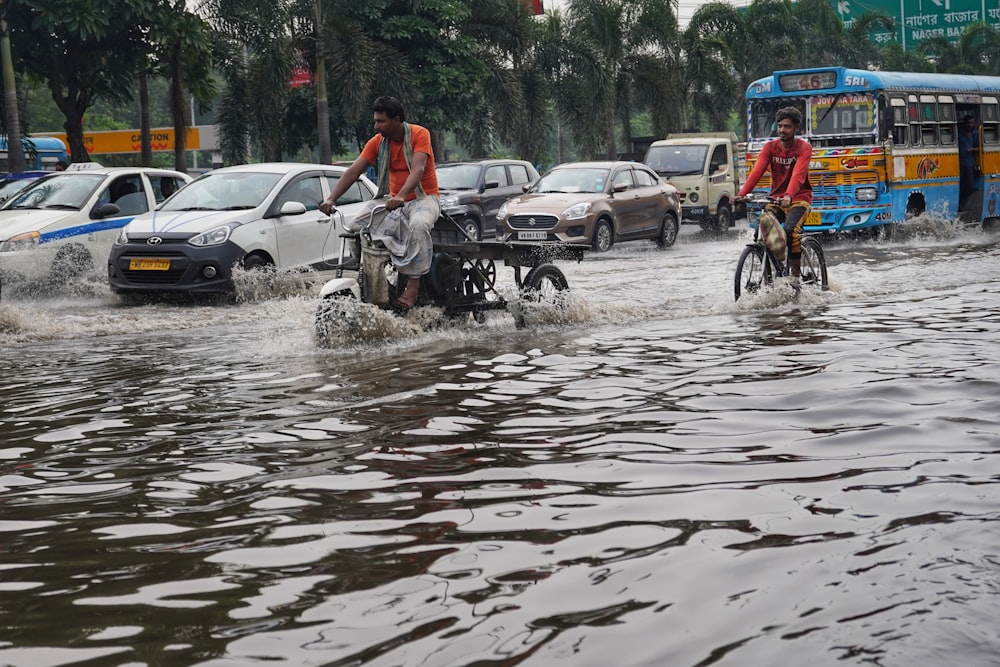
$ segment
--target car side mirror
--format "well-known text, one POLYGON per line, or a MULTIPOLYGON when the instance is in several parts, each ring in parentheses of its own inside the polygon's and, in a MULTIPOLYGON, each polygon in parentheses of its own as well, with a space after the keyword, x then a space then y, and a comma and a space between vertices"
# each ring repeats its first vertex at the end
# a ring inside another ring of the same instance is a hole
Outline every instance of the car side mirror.
POLYGON ((307 209, 303 203, 296 201, 287 201, 280 207, 279 214, 281 216, 285 216, 300 215, 306 213, 307 209))
POLYGON ((613 192, 617 193, 627 191, 628 189, 628 184, 624 183, 617 183, 613 185, 613 192))
POLYGON ((720 163, 716 162, 711 162, 710 165, 710 174, 714 174, 718 172, 719 171, 721 167, 720 163))
POLYGON ((488 181, 483 184, 482 191, 499 188, 499 181, 488 181))
POLYGON ((530 189, 533 184, 534 183, 527 183, 522 185, 522 192, 526 193, 530 189))
POLYGON ((106 203, 97 207, 94 211, 92 217, 99 219, 116 216, 122 211, 117 204, 111 203, 106 203))

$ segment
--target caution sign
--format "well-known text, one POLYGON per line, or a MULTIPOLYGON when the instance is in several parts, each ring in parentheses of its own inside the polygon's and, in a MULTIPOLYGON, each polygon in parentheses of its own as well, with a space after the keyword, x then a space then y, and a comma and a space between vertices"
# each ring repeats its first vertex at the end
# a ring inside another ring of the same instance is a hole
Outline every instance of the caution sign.
MULTIPOLYGON (((141 134, 139 130, 115 130, 107 131, 84 132, 83 141, 88 154, 141 153, 141 134)), ((185 150, 218 150, 218 144, 215 126, 197 126, 186 129, 185 150)), ((175 135, 173 128, 157 128, 150 131, 151 147, 154 152, 174 151, 175 135)), ((65 133, 45 133, 49 136, 58 138, 68 145, 65 133)))

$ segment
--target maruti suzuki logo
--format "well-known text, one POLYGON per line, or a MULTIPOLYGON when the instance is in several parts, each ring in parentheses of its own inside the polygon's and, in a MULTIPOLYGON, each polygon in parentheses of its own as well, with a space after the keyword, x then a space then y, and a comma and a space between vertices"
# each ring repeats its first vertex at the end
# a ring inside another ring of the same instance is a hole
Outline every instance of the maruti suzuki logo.
POLYGON ((146 243, 149 245, 154 246, 158 245, 162 243, 162 238, 155 236, 147 239, 146 243))
POLYGON ((527 221, 530 226, 534 226, 536 225, 536 221, 535 218, 531 217, 527 221))

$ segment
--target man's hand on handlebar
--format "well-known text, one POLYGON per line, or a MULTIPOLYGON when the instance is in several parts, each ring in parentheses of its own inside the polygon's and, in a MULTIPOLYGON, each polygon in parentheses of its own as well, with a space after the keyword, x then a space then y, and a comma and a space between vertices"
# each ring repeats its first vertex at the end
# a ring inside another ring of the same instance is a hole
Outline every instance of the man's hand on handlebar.
POLYGON ((386 210, 391 211, 398 208, 402 207, 405 203, 404 199, 398 196, 392 196, 386 200, 385 206, 386 210))
POLYGON ((327 200, 324 200, 318 207, 321 212, 326 215, 331 215, 337 209, 334 203, 327 200))
POLYGON ((792 200, 791 196, 787 195, 783 195, 777 202, 780 207, 786 208, 790 207, 792 200))

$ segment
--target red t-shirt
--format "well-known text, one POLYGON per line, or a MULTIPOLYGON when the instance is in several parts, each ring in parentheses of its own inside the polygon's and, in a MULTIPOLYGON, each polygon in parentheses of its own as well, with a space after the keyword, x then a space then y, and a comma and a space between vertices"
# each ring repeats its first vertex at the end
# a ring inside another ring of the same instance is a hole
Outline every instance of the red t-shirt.
POLYGON ((789 194, 792 201, 803 201, 811 203, 813 193, 808 179, 812 149, 810 143, 796 137, 790 150, 785 149, 780 139, 769 141, 763 147, 752 171, 740 191, 738 196, 745 196, 751 192, 765 171, 770 170, 772 187, 770 195, 776 199, 789 194))
MULTIPOLYGON (((439 195, 430 134, 426 128, 410 123, 411 141, 414 153, 424 153, 428 156, 421 182, 425 195, 439 195)), ((400 191, 409 175, 409 170, 406 163, 403 142, 390 141, 389 189, 390 196, 394 196, 400 191)), ((377 164, 380 146, 383 139, 382 134, 377 134, 368 141, 361 153, 362 157, 373 165, 377 164)), ((411 200, 417 197, 415 192, 408 195, 407 200, 411 200)))

